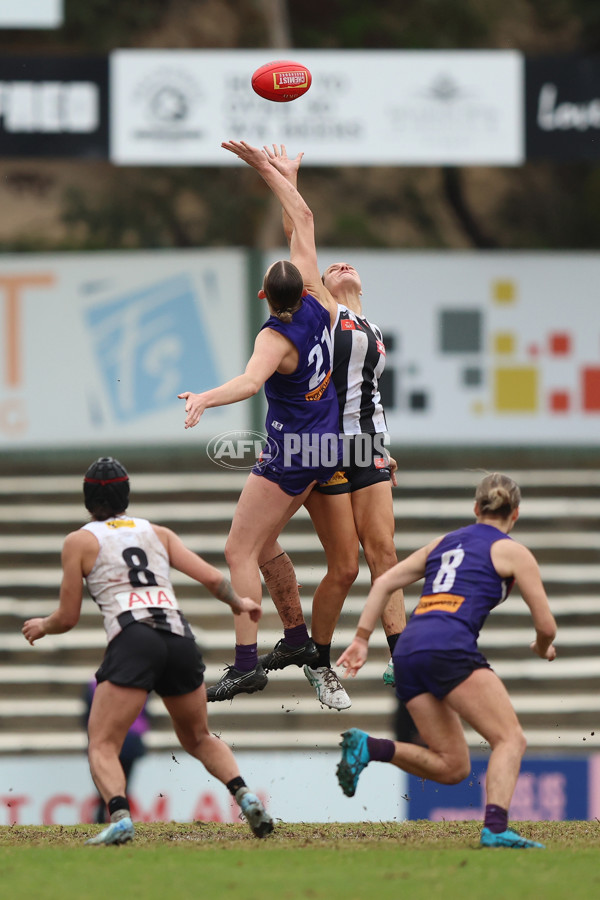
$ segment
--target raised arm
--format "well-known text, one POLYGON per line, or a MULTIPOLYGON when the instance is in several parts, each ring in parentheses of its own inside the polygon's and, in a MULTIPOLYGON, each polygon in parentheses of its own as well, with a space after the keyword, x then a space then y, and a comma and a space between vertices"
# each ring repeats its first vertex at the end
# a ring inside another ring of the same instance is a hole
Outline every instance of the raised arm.
MULTIPOLYGON (((294 158, 288 157, 285 145, 279 145, 273 144, 271 148, 265 145, 264 151, 271 165, 278 170, 295 189, 298 190, 298 174, 302 158, 304 154, 301 152, 294 158)), ((286 209, 282 205, 282 224, 286 238, 291 250, 292 239, 294 228, 294 224, 286 209)))
POLYGON ((164 526, 152 525, 153 529, 167 550, 170 562, 172 566, 205 586, 215 597, 230 606, 234 614, 248 613, 253 621, 257 622, 262 614, 261 606, 248 597, 241 598, 233 589, 228 579, 216 568, 185 546, 177 534, 164 526))
POLYGON ((194 427, 200 419, 205 409, 235 403, 249 398, 257 393, 267 380, 277 369, 288 354, 293 345, 287 338, 272 329, 268 328, 259 332, 255 341, 254 352, 246 367, 245 372, 220 386, 204 392, 198 393, 187 391, 178 394, 178 398, 186 400, 185 410, 186 414, 185 429, 194 427))
POLYGON ((284 212, 284 227, 290 239, 290 258, 302 274, 305 286, 329 312, 333 324, 337 315, 337 303, 322 283, 318 266, 314 232, 314 222, 312 212, 296 188, 296 177, 292 173, 293 166, 298 167, 302 154, 298 156, 291 166, 285 150, 276 155, 274 151, 258 149, 243 141, 223 142, 221 146, 233 153, 256 170, 281 202, 284 212), (280 165, 288 174, 281 174, 280 165))

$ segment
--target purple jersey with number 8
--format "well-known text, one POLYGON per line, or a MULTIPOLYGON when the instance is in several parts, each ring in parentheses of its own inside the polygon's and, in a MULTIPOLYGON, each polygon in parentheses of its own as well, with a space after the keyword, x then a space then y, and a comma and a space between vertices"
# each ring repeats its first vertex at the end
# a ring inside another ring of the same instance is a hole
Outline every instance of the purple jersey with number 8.
POLYGON ((476 523, 447 534, 429 555, 426 563, 424 587, 419 602, 398 641, 395 651, 403 655, 422 650, 456 650, 475 651, 481 628, 491 610, 508 596, 514 582, 514 578, 501 578, 494 568, 490 554, 492 544, 499 540, 512 540, 507 534, 488 524, 476 523))

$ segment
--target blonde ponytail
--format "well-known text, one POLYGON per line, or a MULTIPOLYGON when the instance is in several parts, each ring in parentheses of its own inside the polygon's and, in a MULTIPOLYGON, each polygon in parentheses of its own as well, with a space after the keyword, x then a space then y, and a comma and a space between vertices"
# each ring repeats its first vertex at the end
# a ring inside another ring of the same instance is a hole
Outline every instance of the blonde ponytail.
POLYGON ((481 481, 476 490, 475 499, 479 509, 479 513, 484 516, 496 516, 500 518, 505 518, 515 509, 519 507, 521 498, 521 493, 517 484, 509 477, 500 473, 493 473, 488 475, 481 481))

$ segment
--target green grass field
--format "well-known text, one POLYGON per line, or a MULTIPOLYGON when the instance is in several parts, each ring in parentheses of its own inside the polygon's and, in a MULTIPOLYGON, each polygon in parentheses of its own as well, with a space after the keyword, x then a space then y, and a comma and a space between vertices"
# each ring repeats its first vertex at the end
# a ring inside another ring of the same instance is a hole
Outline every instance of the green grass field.
POLYGON ((91 900, 111 898, 155 900, 296 900, 402 900, 455 900, 510 898, 514 900, 575 900, 600 896, 600 822, 524 823, 517 828, 526 836, 545 842, 547 850, 482 850, 478 848, 480 825, 473 822, 449 823, 278 824, 275 833, 264 841, 255 840, 245 824, 223 825, 213 823, 136 825, 136 841, 121 847, 88 847, 82 842, 98 830, 98 826, 49 827, 17 826, 0 828, 0 896, 16 900, 91 900))

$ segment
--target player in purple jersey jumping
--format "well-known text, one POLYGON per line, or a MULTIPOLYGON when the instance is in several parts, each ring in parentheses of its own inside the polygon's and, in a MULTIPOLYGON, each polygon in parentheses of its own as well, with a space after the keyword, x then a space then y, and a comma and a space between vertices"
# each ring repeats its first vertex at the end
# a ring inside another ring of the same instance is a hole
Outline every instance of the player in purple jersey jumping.
MULTIPOLYGON (((315 486, 305 504, 326 554, 327 572, 315 591, 312 607, 311 634, 319 652, 318 661, 305 665, 304 672, 322 704, 334 709, 345 709, 351 707, 351 699, 331 665, 331 642, 347 595, 359 572, 359 549, 361 545, 373 580, 397 562, 394 540, 395 525, 392 494, 396 466, 387 449, 387 426, 379 388, 379 380, 384 370, 386 355, 382 332, 363 312, 362 282, 357 270, 347 262, 335 262, 320 275, 316 251, 299 252, 297 242, 298 221, 292 220, 284 206, 283 223, 292 259, 302 271, 305 287, 313 294, 329 298, 336 304, 337 314, 332 330, 333 356, 333 381, 339 401, 339 429, 343 443, 343 456, 340 466, 328 483, 315 486)), ((391 651, 405 624, 403 591, 399 590, 390 597, 382 616, 382 625, 391 651)), ((296 190, 302 152, 294 159, 288 158, 285 145, 264 148, 269 161, 296 190)), ((285 655, 279 646, 264 658, 265 668, 279 668, 285 661, 285 655)), ((384 682, 394 684, 391 660, 384 674, 384 682)))
MULTIPOLYGON (((218 387, 201 393, 183 392, 178 396, 186 401, 186 429, 195 426, 206 409, 236 402, 256 394, 263 385, 268 403, 266 422, 268 443, 249 476, 238 502, 225 548, 233 589, 260 602, 262 597, 261 570, 281 619, 286 623, 284 635, 287 645, 293 648, 294 661, 298 666, 315 661, 318 652, 308 633, 301 606, 296 577, 291 561, 278 542, 281 530, 306 499, 315 484, 326 482, 338 466, 338 401, 331 379, 332 357, 330 330, 336 311, 334 303, 321 303, 305 291, 300 270, 287 259, 272 264, 265 275, 259 297, 267 300, 270 316, 256 338, 254 351, 243 374, 218 387)), ((246 616, 236 619, 235 659, 218 683, 209 688, 207 696, 210 701, 228 700, 240 693, 252 693, 264 689, 269 679, 257 656, 257 623, 246 616)), ((235 154, 242 145, 231 141, 222 145, 235 154)), ((290 204, 288 191, 281 201, 290 204)))
POLYGON ((453 785, 467 777, 470 771, 469 751, 461 723, 461 717, 490 744, 491 751, 486 778, 486 809, 480 844, 485 847, 535 848, 544 845, 525 839, 508 827, 508 812, 527 742, 504 685, 477 648, 478 635, 490 611, 505 599, 515 581, 531 613, 536 636, 530 648, 536 655, 551 662, 555 657, 556 622, 552 616, 537 562, 529 549, 508 537, 519 515, 520 489, 508 476, 496 473, 486 476, 476 489, 475 506, 476 523, 434 540, 379 577, 372 587, 354 639, 337 661, 354 677, 367 659, 369 637, 391 591, 425 578, 424 588, 417 607, 396 644, 393 655, 397 694, 412 715, 425 746, 374 738, 355 728, 343 733, 342 758, 336 772, 344 794, 354 796, 361 771, 372 761, 388 762, 418 777, 453 785))
MULTIPOLYGON (((381 331, 363 316, 360 279, 356 270, 345 262, 329 267, 321 281, 317 260, 313 215, 295 186, 302 153, 294 160, 288 158, 284 146, 260 150, 244 142, 232 142, 224 145, 256 170, 282 203, 291 260, 301 270, 305 288, 336 314, 332 320, 333 376, 340 412, 338 425, 344 448, 340 465, 326 484, 316 486, 305 502, 327 556, 327 574, 318 587, 313 600, 311 628, 318 654, 316 659, 300 658, 297 647, 288 638, 294 603, 278 605, 285 636, 260 660, 266 671, 304 663, 304 671, 321 704, 340 711, 351 706, 350 698, 330 664, 331 641, 346 595, 357 576, 360 541, 373 579, 398 562, 394 545, 394 518, 391 487, 395 484, 394 463, 385 447, 385 419, 377 383, 386 361, 381 331)), ((295 574, 287 554, 280 554, 260 567, 271 596, 292 598, 295 590, 295 574)), ((405 623, 403 593, 397 590, 387 605, 381 620, 391 650, 405 623)), ((389 664, 384 679, 394 678, 389 664)))
POLYGON ((256 837, 264 837, 273 830, 273 821, 257 796, 250 792, 242 778, 230 747, 208 730, 203 659, 191 629, 181 611, 170 580, 171 566, 205 586, 216 598, 228 604, 236 617, 243 614, 259 620, 262 608, 250 598, 238 596, 227 579, 216 568, 185 547, 179 537, 169 529, 127 514, 130 484, 127 470, 113 457, 101 457, 88 468, 84 478, 84 501, 92 521, 66 536, 62 552, 62 576, 59 607, 47 617, 28 619, 21 631, 30 644, 49 634, 62 634, 74 628, 80 618, 84 580, 103 617, 108 644, 104 659, 96 674, 98 685, 93 697, 88 724, 88 757, 93 780, 108 809, 111 824, 85 843, 96 845, 122 844, 134 838, 134 827, 126 794, 126 778, 119 757, 126 734, 142 710, 151 690, 162 697, 182 747, 228 788, 237 801, 256 837))

